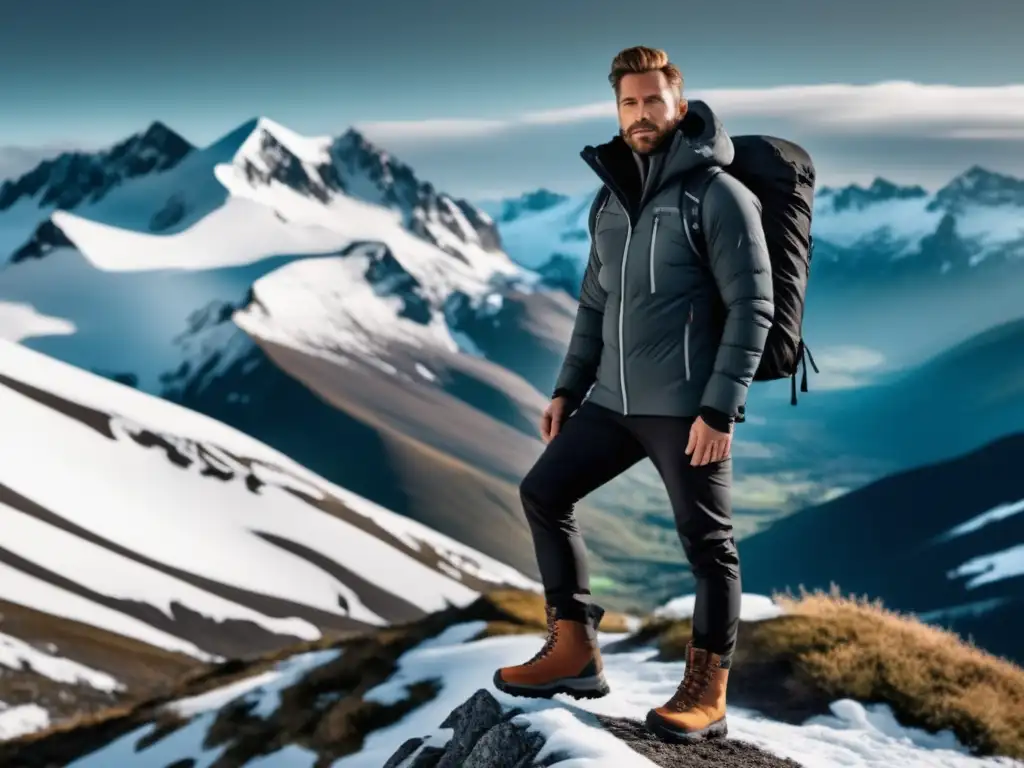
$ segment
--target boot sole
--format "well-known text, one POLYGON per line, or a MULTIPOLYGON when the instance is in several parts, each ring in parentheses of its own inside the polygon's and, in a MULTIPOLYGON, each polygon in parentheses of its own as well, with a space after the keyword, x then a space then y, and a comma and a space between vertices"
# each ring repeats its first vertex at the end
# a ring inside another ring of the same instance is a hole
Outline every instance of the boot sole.
POLYGON ((603 675, 578 678, 564 678, 547 685, 515 685, 508 683, 501 679, 500 670, 495 672, 493 680, 494 686, 499 690, 505 693, 516 697, 549 699, 559 693, 563 693, 575 699, 596 699, 604 697, 610 693, 610 689, 603 675))
POLYGON ((646 723, 648 730, 666 742, 686 744, 727 737, 728 732, 726 718, 721 719, 698 731, 687 731, 679 729, 662 719, 653 709, 647 713, 646 723))

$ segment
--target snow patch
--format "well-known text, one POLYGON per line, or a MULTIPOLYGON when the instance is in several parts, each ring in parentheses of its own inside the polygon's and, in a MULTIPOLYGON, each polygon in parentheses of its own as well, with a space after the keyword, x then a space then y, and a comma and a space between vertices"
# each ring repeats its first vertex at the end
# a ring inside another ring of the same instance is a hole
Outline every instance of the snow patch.
POLYGON ((124 686, 110 675, 62 657, 40 651, 22 640, 0 632, 0 664, 14 670, 29 669, 34 672, 57 682, 88 686, 104 692, 111 692, 123 690, 124 686))
POLYGON ((948 579, 954 579, 974 576, 965 583, 965 589, 973 589, 989 583, 1024 575, 1024 544, 1020 544, 998 552, 975 557, 947 573, 948 579))
POLYGON ((946 533, 938 537, 937 541, 945 541, 974 532, 990 524, 1002 521, 1017 514, 1024 512, 1024 499, 1015 502, 1001 504, 958 525, 951 529, 946 533))
MULTIPOLYGON (((769 597, 750 593, 742 593, 740 621, 751 622, 763 621, 776 618, 784 614, 784 610, 769 597)), ((653 613, 656 618, 679 620, 692 619, 696 596, 691 594, 678 597, 671 600, 656 609, 653 613)))
POLYGON ((0 302, 0 339, 12 342, 20 342, 26 339, 39 336, 62 335, 68 335, 76 332, 76 325, 62 318, 52 317, 37 312, 35 308, 25 303, 0 302))
POLYGON ((204 713, 214 711, 240 699, 255 705, 249 712, 252 717, 269 718, 277 711, 281 703, 281 693, 297 683, 314 669, 339 658, 342 651, 331 649, 292 656, 280 662, 271 670, 192 697, 178 700, 165 705, 166 709, 184 718, 191 718, 204 713))
POLYGON ((50 725, 49 713, 39 705, 31 704, 10 707, 0 701, 0 741, 10 740, 24 735, 45 729, 50 725))
POLYGON ((204 661, 215 661, 216 657, 202 651, 195 645, 149 625, 139 620, 116 611, 18 570, 4 563, 0 563, 0 598, 30 606, 39 611, 93 626, 171 651, 182 653, 204 661))

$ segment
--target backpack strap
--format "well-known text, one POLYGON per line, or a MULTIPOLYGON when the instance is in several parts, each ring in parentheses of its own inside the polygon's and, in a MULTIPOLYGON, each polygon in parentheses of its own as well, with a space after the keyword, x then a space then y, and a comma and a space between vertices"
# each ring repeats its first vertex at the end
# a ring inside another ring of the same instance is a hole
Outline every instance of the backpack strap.
POLYGON ((607 204, 610 198, 610 191, 606 185, 602 185, 594 199, 590 208, 588 220, 589 230, 592 242, 596 234, 597 224, 600 216, 607 204))
POLYGON ((706 245, 702 225, 703 200, 707 189, 711 182, 723 169, 719 166, 706 166, 687 176, 680 185, 680 202, 679 206, 683 217, 683 225, 689 245, 693 251, 703 263, 707 263, 707 256, 706 245))

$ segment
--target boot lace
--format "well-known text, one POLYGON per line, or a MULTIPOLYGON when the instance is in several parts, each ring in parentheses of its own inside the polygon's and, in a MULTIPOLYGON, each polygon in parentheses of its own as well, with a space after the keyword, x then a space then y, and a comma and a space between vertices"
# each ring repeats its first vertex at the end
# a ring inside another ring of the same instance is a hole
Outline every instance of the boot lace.
POLYGON ((695 655, 692 650, 688 654, 687 664, 683 679, 671 699, 668 706, 679 712, 693 709, 703 697, 710 686, 715 669, 707 657, 703 657, 700 663, 695 663, 695 655))
POLYGON ((534 665, 549 654, 554 647, 557 641, 557 624, 555 618, 556 614, 554 608, 547 608, 547 637, 545 643, 535 656, 525 663, 524 666, 534 665))

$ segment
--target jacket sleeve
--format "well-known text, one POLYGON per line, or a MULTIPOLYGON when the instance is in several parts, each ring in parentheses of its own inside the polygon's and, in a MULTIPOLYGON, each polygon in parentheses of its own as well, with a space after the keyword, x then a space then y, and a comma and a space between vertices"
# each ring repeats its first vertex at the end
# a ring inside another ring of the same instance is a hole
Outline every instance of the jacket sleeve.
POLYGON ((703 394, 701 405, 734 417, 745 404, 749 385, 758 367, 774 316, 771 264, 762 224, 760 201, 741 182, 726 174, 718 174, 709 184, 704 198, 702 219, 710 268, 727 312, 723 333, 712 372, 703 394))
POLYGON ((603 317, 607 295, 597 279, 600 265, 593 239, 582 283, 579 304, 566 356, 554 388, 554 395, 565 394, 577 403, 581 402, 595 381, 603 346, 602 333, 603 317))

